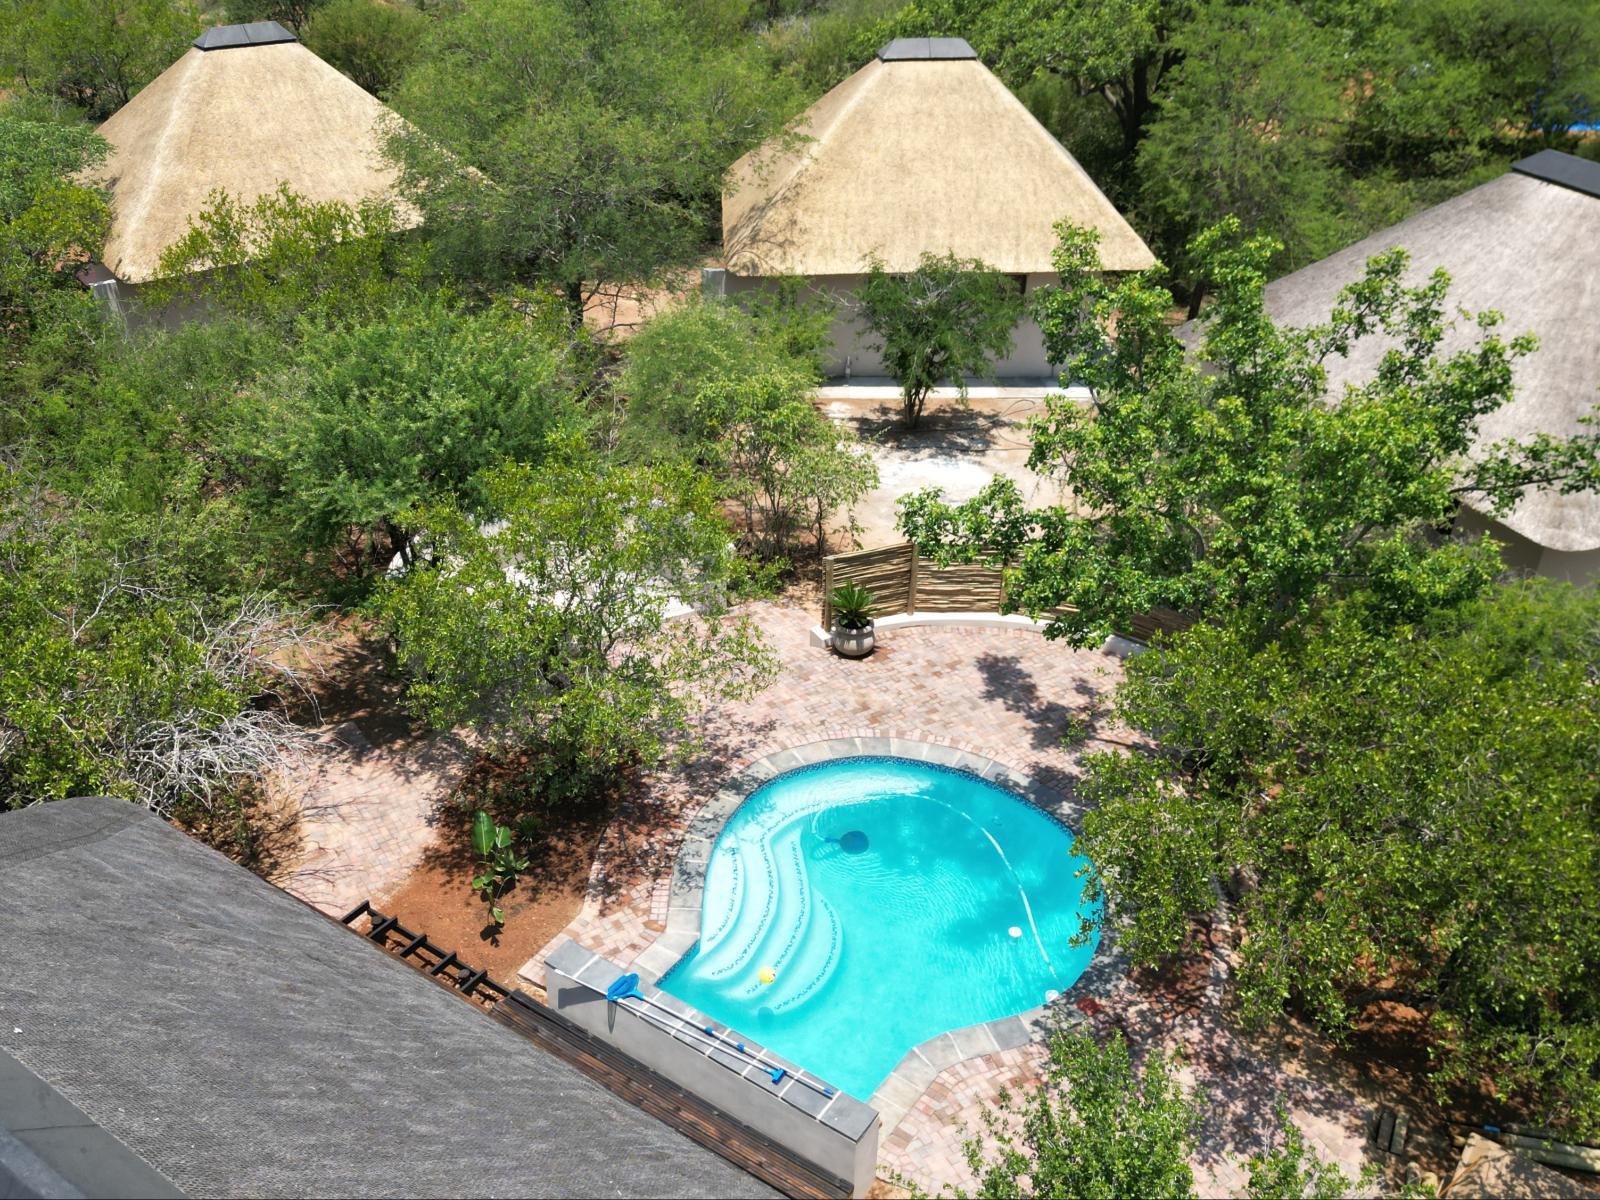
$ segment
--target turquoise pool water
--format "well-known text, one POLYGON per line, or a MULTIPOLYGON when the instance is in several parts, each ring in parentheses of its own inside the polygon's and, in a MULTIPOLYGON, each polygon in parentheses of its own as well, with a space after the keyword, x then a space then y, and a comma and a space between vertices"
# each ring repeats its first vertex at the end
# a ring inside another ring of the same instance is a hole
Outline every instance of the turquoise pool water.
POLYGON ((1098 930, 1081 946, 1071 943, 1099 908, 1083 902, 1083 859, 1072 852, 1072 836, 1064 827, 1013 793, 964 772, 905 759, 860 756, 791 771, 764 784, 730 817, 713 849, 706 877, 700 942, 661 979, 663 989, 865 1101, 912 1046, 942 1032, 1032 1009, 1073 985, 1095 953, 1098 930))

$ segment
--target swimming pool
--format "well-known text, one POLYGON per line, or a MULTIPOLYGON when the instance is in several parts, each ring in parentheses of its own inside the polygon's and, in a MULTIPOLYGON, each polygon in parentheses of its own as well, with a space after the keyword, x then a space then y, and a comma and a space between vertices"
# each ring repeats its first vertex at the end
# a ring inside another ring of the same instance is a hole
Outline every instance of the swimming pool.
POLYGON ((699 942, 660 980, 661 988, 865 1101, 911 1047, 942 1032, 1031 1010, 1071 986, 1088 966, 1099 940, 1097 928, 1078 946, 1073 941, 1100 910, 1083 899, 1085 860, 1073 853, 1071 832, 1017 795, 961 770, 899 758, 854 757, 792 770, 760 786, 730 817, 712 849, 706 875, 699 942))

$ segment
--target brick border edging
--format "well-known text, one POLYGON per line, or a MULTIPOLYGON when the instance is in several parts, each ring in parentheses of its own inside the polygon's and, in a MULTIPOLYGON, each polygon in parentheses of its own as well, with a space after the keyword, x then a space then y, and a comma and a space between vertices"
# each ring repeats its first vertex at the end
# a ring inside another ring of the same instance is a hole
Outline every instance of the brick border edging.
MULTIPOLYGON (((891 735, 826 738, 758 757, 728 777, 686 826, 671 877, 666 927, 633 961, 629 968, 652 986, 699 940, 705 877, 713 844, 729 818, 756 789, 783 772, 839 759, 864 756, 900 757, 965 771, 1009 790, 1075 831, 1085 810, 1077 799, 990 758, 954 746, 891 735)), ((1053 1002, 1024 1012, 941 1033, 911 1048, 867 1102, 882 1115, 885 1134, 897 1126, 941 1072, 964 1061, 1045 1040, 1059 1024, 1084 1020, 1075 1003, 1088 996, 1104 996, 1125 972, 1126 960, 1115 945, 1110 924, 1104 922, 1097 951, 1079 979, 1053 1002)))
MULTIPOLYGON (((975 628, 1011 630, 1036 633, 1043 636, 1050 623, 1046 620, 1030 618, 1023 614, 973 611, 953 612, 919 611, 893 614, 874 619, 875 632, 889 633, 902 629, 930 627, 937 628, 975 628)), ((1114 634, 1108 637, 1099 649, 1121 660, 1142 653, 1146 648, 1143 643, 1114 634)), ((808 643, 812 648, 831 649, 832 633, 820 625, 813 625, 808 633, 808 643)))

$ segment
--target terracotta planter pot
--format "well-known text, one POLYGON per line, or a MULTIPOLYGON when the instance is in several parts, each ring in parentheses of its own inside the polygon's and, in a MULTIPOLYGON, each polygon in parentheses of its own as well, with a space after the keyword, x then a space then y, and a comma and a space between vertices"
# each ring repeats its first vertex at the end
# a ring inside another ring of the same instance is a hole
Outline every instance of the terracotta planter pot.
POLYGON ((844 657, 855 658, 863 657, 872 652, 875 642, 873 622, 869 621, 865 629, 846 629, 835 623, 832 629, 832 645, 836 653, 844 657))

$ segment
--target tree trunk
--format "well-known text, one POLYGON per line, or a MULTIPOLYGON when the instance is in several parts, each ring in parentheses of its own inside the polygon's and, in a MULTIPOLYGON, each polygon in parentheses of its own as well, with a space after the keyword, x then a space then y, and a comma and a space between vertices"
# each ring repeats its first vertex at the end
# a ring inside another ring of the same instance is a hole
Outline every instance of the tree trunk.
POLYGON ((927 389, 917 389, 906 393, 904 401, 904 414, 908 428, 914 430, 918 428, 925 404, 927 389))
POLYGON ((582 326, 584 314, 584 299, 581 281, 570 281, 562 285, 563 297, 569 311, 569 318, 573 329, 578 329, 582 326))

